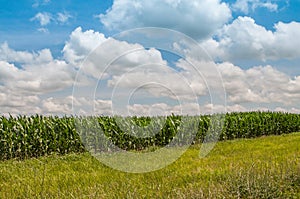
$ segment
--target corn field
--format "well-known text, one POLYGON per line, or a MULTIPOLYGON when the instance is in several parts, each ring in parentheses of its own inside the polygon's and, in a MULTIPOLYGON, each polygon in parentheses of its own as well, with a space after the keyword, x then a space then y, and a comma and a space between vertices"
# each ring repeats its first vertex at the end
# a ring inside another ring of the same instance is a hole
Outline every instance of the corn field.
POLYGON ((72 152, 83 152, 84 148, 74 127, 74 118, 70 117, 70 118, 65 117, 61 118, 57 117, 46 117, 38 115, 29 117, 23 116, 5 118, 7 117, 0 117, 0 159, 22 158, 37 157, 54 153, 59 154, 66 154, 72 152))
MULTIPOLYGON (((159 147, 166 146, 175 139, 180 139, 180 144, 189 143, 187 141, 191 139, 190 135, 186 135, 185 132, 196 132, 192 143, 201 143, 205 138, 210 128, 212 121, 212 116, 207 115, 201 116, 179 116, 173 115, 165 117, 121 117, 117 116, 113 117, 104 116, 94 117, 68 117, 48 116, 34 115, 36 116, 0 117, 0 160, 5 160, 15 158, 20 159, 43 156, 55 153, 63 155, 69 153, 79 153, 87 151, 86 149, 98 151, 105 151, 110 149, 114 145, 124 150, 142 150, 152 147, 159 147), (101 143, 104 137, 111 142, 101 143), (135 127, 137 126, 143 127, 142 130, 135 127), (151 135, 154 131, 158 133, 151 135)), ((277 112, 248 112, 246 113, 228 113, 224 116, 224 120, 219 138, 219 140, 227 140, 239 138, 252 138, 261 136, 285 134, 300 131, 300 115, 296 114, 277 112)))

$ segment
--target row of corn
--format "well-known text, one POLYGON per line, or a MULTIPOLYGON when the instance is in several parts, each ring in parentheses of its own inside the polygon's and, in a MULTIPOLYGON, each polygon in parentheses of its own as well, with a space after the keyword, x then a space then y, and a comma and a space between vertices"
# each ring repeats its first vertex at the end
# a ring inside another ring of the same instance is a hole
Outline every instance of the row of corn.
POLYGON ((113 117, 104 116, 94 117, 65 117, 33 115, 35 116, 0 117, 0 160, 4 160, 14 158, 22 159, 26 158, 43 156, 55 153, 56 154, 78 153, 88 151, 95 152, 117 150, 141 150, 153 147, 173 146, 200 143, 209 138, 221 140, 226 140, 238 138, 252 138, 261 136, 285 134, 300 131, 300 115, 296 114, 277 112, 248 112, 244 113, 233 113, 199 116, 176 116, 176 115, 152 117, 121 117, 117 116, 113 117))

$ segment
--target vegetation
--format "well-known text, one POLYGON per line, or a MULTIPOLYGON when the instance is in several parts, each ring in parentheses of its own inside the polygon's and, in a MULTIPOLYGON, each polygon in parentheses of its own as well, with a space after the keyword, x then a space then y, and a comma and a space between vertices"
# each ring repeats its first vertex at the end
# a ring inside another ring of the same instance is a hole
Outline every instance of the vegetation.
POLYGON ((80 140, 80 138, 74 127, 74 118, 69 118, 65 117, 61 118, 57 117, 46 117, 37 115, 29 117, 23 116, 5 118, 7 117, 0 117, 0 160, 15 158, 20 158, 22 159, 30 157, 38 157, 55 153, 63 155, 72 152, 84 152, 84 148, 80 140))
POLYGON ((23 161, 15 160, 0 161, 0 198, 109 198, 300 198, 300 133, 293 133, 276 136, 266 136, 254 139, 241 139, 219 142, 207 157, 199 158, 200 143, 190 147, 182 157, 172 164, 158 171, 141 174, 133 174, 116 171, 100 163, 88 153, 70 154, 63 156, 52 155, 45 157, 27 159, 23 161))
POLYGON ((18 158, 22 159, 30 157, 36 157, 53 154, 79 153, 84 152, 86 146, 89 150, 102 151, 106 151, 111 149, 111 145, 116 145, 121 148, 127 150, 144 150, 150 148, 162 147, 175 140, 180 144, 189 144, 190 139, 195 143, 201 143, 207 135, 217 136, 221 140, 229 140, 239 138, 253 138, 268 135, 277 135, 290 133, 300 131, 300 115, 298 114, 267 112, 252 112, 248 113, 231 113, 218 117, 218 115, 208 116, 177 116, 173 115, 166 117, 109 117, 105 116, 97 117, 48 117, 36 115, 28 117, 24 116, 14 117, 0 117, 0 160, 5 160, 13 158, 18 158), (212 125, 215 121, 214 117, 222 121, 220 125, 212 125), (103 142, 103 135, 112 143, 103 142))

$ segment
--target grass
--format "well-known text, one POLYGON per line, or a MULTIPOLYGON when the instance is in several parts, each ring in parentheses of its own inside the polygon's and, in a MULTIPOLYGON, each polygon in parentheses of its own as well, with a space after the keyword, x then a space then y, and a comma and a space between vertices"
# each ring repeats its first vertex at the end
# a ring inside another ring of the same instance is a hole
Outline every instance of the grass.
POLYGON ((229 141, 219 142, 207 157, 199 158, 200 145, 195 145, 189 148, 186 153, 174 163, 160 170, 148 173, 140 174, 124 173, 110 168, 100 163, 88 153, 82 154, 74 154, 63 156, 51 156, 21 161, 11 160, 0 162, 0 198, 300 198, 300 133, 286 135, 262 137, 255 139, 241 139, 229 141))

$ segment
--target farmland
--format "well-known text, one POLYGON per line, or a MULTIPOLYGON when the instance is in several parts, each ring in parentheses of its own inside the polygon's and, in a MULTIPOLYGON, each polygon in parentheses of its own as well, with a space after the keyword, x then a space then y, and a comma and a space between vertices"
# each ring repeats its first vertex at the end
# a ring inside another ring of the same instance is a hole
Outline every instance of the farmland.
POLYGON ((144 150, 150 147, 162 147, 168 144, 177 137, 181 138, 177 143, 190 145, 189 141, 192 139, 191 143, 202 143, 205 138, 209 135, 215 136, 220 140, 230 140, 238 138, 252 138, 271 135, 278 135, 291 133, 300 131, 300 114, 268 112, 250 112, 248 113, 232 113, 224 115, 222 121, 222 125, 217 125, 210 129, 214 120, 214 116, 177 116, 173 115, 165 117, 143 117, 139 118, 135 117, 124 118, 103 116, 99 117, 62 117, 52 116, 48 117, 37 115, 28 117, 24 116, 14 117, 0 117, 0 159, 5 160, 13 158, 17 158, 21 159, 41 156, 53 154, 58 154, 62 155, 70 153, 78 153, 86 151, 84 145, 90 149, 104 151, 110 149, 110 146, 102 146, 108 143, 96 143, 100 131, 115 145, 125 150, 144 150), (148 128, 135 131, 132 127, 137 125, 150 127, 148 128), (148 136, 157 126, 162 126, 154 136, 148 136), (194 135, 189 135, 190 132, 194 132, 194 135), (152 119, 155 122, 149 123, 152 119), (121 125, 126 125, 122 129, 121 125))
POLYGON ((287 135, 271 136, 252 139, 241 139, 218 142, 216 146, 206 158, 199 158, 199 151, 200 145, 196 144, 189 148, 185 154, 174 163, 163 169, 153 172, 141 174, 126 173, 114 170, 100 163, 88 153, 76 154, 70 154, 63 156, 53 155, 21 161, 13 160, 4 161, 0 163, 0 198, 300 198, 300 151, 299 147, 300 137, 299 132, 287 135))
POLYGON ((220 133, 218 137, 219 141, 209 154, 203 158, 199 158, 199 152, 203 141, 209 133, 215 133, 211 129, 212 116, 177 116, 173 115, 163 118, 156 117, 153 123, 149 122, 154 118, 146 117, 121 118, 104 116, 86 118, 80 117, 32 116, 0 117, 0 148, 1 152, 0 171, 0 198, 137 198, 300 198, 300 134, 295 132, 300 132, 300 115, 287 113, 261 112, 250 112, 246 113, 232 113, 224 115, 224 119, 220 133), (183 127, 195 132, 190 148, 174 163, 160 170, 142 174, 127 173, 115 170, 101 163, 84 148, 92 142, 93 150, 108 151, 111 146, 94 146, 95 142, 94 137, 99 129, 116 145, 124 150, 141 152, 149 150, 155 150, 166 145, 171 142, 176 134, 180 134, 183 122, 188 123, 183 127), (152 130, 157 125, 162 125, 162 129, 152 137, 147 136, 150 132, 144 131, 128 132, 124 126, 131 127, 133 123, 139 126, 149 126, 148 131, 152 130), (117 126, 118 122, 123 121, 123 127, 117 126), (83 128, 78 128, 78 122, 82 124, 83 128), (89 131, 87 136, 82 135, 89 131))

